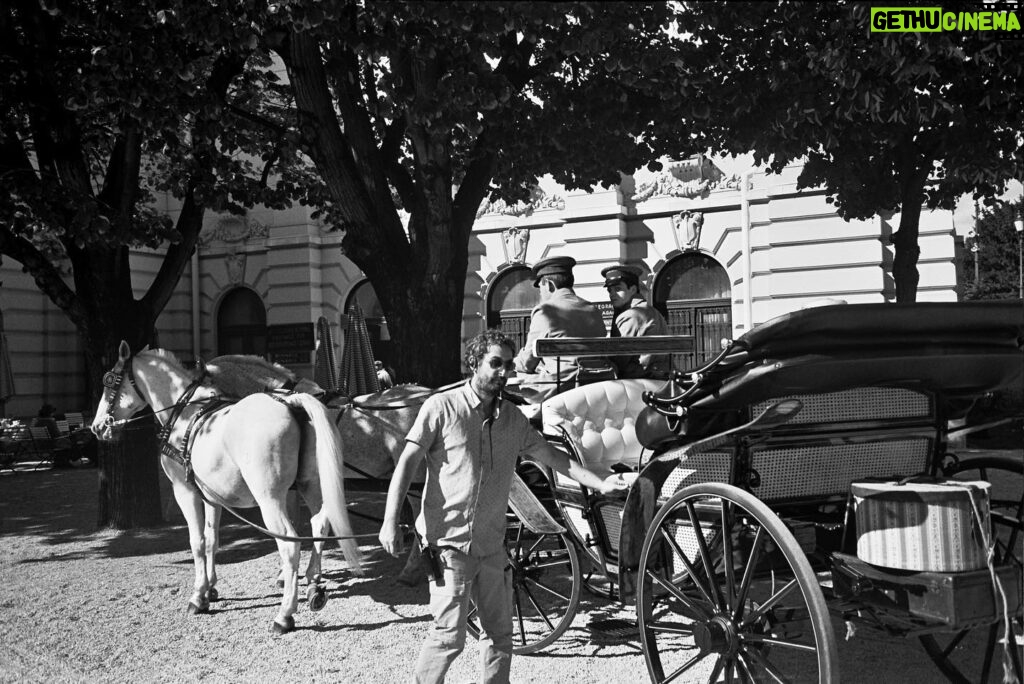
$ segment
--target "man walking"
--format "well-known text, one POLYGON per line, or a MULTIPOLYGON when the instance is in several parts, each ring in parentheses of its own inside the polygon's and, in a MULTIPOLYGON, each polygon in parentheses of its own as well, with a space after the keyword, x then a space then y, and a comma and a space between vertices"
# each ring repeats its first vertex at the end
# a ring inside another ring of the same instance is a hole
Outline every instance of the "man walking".
POLYGON ((527 454, 602 494, 627 487, 618 475, 603 479, 551 448, 517 408, 500 395, 513 366, 514 345, 501 331, 488 330, 467 343, 466 360, 472 374, 468 382, 454 389, 431 396, 422 406, 391 480, 380 538, 383 548, 396 557, 402 549, 399 513, 417 466, 426 460, 426 474, 421 511, 415 524, 434 570, 430 583, 430 606, 434 621, 415 666, 415 682, 442 682, 451 664, 464 648, 470 599, 474 599, 484 637, 481 641, 483 682, 500 684, 508 682, 512 652, 512 584, 504 546, 509 491, 517 459, 527 454))

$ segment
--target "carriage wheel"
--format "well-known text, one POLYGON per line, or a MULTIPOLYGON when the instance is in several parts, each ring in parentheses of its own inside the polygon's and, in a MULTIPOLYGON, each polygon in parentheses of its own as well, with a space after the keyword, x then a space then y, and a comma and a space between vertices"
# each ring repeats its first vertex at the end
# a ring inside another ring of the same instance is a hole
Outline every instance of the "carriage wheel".
MULTIPOLYGON (((511 568, 513 588, 513 653, 519 655, 534 653, 553 643, 571 624, 580 600, 581 573, 578 553, 567 534, 535 534, 510 512, 505 544, 511 568)), ((467 631, 476 638, 480 638, 480 627, 475 618, 476 610, 472 607, 467 631)))
POLYGON ((703 681, 790 681, 794 676, 803 681, 833 682, 838 672, 836 643, 825 600, 807 558, 786 526, 765 504, 747 492, 726 484, 704 483, 683 488, 660 508, 644 540, 636 600, 642 648, 652 682, 703 681))
MULTIPOLYGON (((1002 457, 981 457, 966 459, 954 465, 947 477, 960 480, 984 480, 990 483, 992 531, 995 542, 995 562, 997 566, 1011 564, 1021 570, 1024 557, 1024 464, 1018 459, 1002 457)), ((1001 620, 996 623, 954 633, 925 635, 920 640, 925 650, 942 672, 953 682, 972 683, 1003 682, 1004 624, 1001 620)), ((1019 644, 1024 634, 1024 625, 1019 609, 1010 621, 1009 650, 1017 681, 1024 681, 1019 644)), ((1020 577, 1019 573, 1016 580, 1019 587, 1020 577)))

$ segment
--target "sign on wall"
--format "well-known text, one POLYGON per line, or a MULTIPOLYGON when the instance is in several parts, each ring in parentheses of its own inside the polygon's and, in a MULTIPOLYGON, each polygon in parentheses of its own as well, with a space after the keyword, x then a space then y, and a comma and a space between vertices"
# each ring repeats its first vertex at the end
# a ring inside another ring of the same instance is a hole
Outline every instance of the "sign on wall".
POLYGON ((295 364, 305 364, 310 362, 310 353, 315 349, 314 332, 314 326, 313 322, 303 323, 272 325, 267 326, 267 353, 271 360, 282 365, 295 364))

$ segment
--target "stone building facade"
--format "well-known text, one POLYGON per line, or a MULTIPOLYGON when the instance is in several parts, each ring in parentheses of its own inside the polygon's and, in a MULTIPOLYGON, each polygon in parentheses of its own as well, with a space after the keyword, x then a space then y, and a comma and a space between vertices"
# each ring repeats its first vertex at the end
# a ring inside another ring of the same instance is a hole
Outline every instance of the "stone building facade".
MULTIPOLYGON (((488 326, 502 327, 521 340, 537 295, 528 274, 531 264, 549 256, 570 255, 576 259, 577 293, 599 304, 607 301, 600 269, 617 262, 635 263, 645 271, 647 296, 667 314, 673 333, 695 335, 695 353, 675 360, 678 366, 692 364, 716 352, 723 337, 734 337, 777 315, 834 299, 852 303, 894 301, 891 236, 900 216, 848 222, 839 218, 821 191, 796 191, 797 165, 776 176, 754 171, 728 176, 706 157, 668 164, 663 171, 625 177, 619 186, 588 193, 538 189, 530 203, 485 202, 480 208, 471 241, 463 319, 464 340, 488 326)), ((321 316, 329 323, 337 358, 341 358, 346 310, 355 301, 364 312, 377 354, 387 364, 392 354, 385 315, 360 270, 340 253, 341 237, 311 219, 308 209, 297 207, 285 212, 254 209, 243 217, 208 216, 198 250, 158 323, 159 344, 187 360, 227 353, 270 353, 303 376, 313 374, 313 349, 304 335, 321 316)), ((32 415, 45 400, 64 410, 88 409, 80 344, 72 326, 38 290, 17 262, 6 257, 0 269, 0 299, 18 392, 4 406, 5 415, 32 415)), ((955 301, 958 297, 957 241, 950 211, 922 213, 919 301, 955 301)), ((133 277, 140 294, 159 267, 159 255, 141 249, 132 255, 133 277)))

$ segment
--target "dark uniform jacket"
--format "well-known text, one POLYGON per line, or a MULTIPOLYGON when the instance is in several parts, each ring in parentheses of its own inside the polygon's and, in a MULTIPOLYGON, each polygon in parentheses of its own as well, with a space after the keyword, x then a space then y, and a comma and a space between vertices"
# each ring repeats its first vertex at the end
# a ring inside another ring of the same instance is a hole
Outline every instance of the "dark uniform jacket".
POLYGON ((517 373, 536 374, 538 394, 534 395, 527 389, 530 379, 522 383, 524 394, 530 401, 538 403, 555 392, 557 384, 573 379, 578 369, 575 357, 560 357, 560 374, 556 376, 557 358, 540 358, 534 354, 534 342, 540 338, 581 337, 606 337, 606 329, 599 309, 591 303, 579 297, 569 288, 561 288, 552 293, 551 298, 533 309, 531 323, 526 342, 516 358, 517 373))

